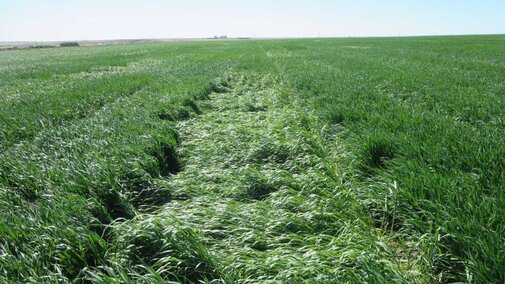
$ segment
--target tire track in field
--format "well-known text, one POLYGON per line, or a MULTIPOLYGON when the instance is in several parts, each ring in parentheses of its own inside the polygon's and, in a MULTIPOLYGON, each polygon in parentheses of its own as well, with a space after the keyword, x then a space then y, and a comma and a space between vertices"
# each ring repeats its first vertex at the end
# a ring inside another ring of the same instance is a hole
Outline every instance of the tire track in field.
POLYGON ((346 153, 331 137, 323 139, 324 131, 315 118, 296 105, 287 88, 276 78, 254 74, 232 74, 217 81, 209 100, 201 103, 206 110, 202 115, 176 124, 182 141, 179 151, 185 168, 168 181, 176 196, 185 196, 167 204, 154 215, 146 215, 144 221, 157 220, 167 228, 190 228, 198 233, 209 254, 217 260, 225 277, 242 283, 268 281, 356 281, 370 279, 404 282, 414 279, 417 271, 410 261, 398 255, 389 247, 387 237, 372 226, 370 219, 342 177, 345 170, 346 153))

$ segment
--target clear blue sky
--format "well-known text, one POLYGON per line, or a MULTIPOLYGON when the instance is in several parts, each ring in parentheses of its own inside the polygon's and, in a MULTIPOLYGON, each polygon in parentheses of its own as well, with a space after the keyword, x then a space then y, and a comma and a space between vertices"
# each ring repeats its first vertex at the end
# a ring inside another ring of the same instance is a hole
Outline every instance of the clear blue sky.
POLYGON ((170 0, 143 0, 139 1, 127 0, 0 0, 0 41, 36 40, 70 40, 136 38, 180 38, 209 37, 215 35, 270 37, 365 36, 428 35, 453 34, 472 34, 505 33, 505 0, 319 0, 261 0, 249 1, 215 0, 211 1, 197 0, 174 1, 170 0))

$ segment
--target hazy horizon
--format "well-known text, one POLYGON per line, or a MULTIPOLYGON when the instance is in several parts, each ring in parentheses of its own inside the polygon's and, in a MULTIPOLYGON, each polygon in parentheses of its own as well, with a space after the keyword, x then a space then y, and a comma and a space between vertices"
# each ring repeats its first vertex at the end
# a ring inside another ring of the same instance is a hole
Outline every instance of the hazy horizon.
POLYGON ((260 0, 250 3, 242 3, 229 0, 216 0, 211 3, 201 0, 193 0, 182 3, 177 1, 146 0, 139 4, 132 0, 85 1, 81 0, 50 0, 43 3, 32 0, 7 1, 0 0, 0 42, 27 41, 100 40, 123 39, 155 39, 204 38, 223 35, 231 37, 280 38, 335 37, 366 37, 439 35, 505 34, 505 18, 500 13, 505 10, 505 2, 496 1, 450 0, 443 3, 434 0, 422 1, 407 1, 391 0, 382 2, 371 0, 353 1, 341 0, 289 1, 285 0, 273 1, 260 0))

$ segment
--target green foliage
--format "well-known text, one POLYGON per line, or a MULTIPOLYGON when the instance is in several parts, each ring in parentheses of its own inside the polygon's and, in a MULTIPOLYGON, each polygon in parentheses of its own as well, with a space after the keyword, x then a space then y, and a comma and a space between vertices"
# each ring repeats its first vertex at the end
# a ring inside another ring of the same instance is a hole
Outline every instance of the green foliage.
POLYGON ((177 283, 181 282, 234 283, 270 282, 361 283, 505 282, 505 196, 502 183, 505 179, 504 92, 504 36, 497 36, 360 39, 320 39, 253 41, 200 42, 4 51, 0 57, 0 282, 177 283))

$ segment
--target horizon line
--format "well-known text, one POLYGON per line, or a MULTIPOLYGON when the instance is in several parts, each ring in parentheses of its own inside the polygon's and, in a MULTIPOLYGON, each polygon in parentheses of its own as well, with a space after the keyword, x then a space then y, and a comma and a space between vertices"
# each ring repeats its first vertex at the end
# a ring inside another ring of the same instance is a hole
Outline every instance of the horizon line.
POLYGON ((431 34, 409 35, 391 35, 351 36, 291 36, 269 37, 234 36, 230 36, 225 38, 205 37, 167 37, 139 38, 115 38, 93 39, 75 39, 53 40, 0 40, 0 44, 17 43, 49 43, 72 42, 91 42, 114 41, 168 41, 172 41, 211 40, 220 41, 233 40, 238 40, 242 39, 246 40, 264 40, 287 39, 335 39, 358 38, 398 38, 421 37, 435 37, 478 36, 496 36, 505 35, 505 33, 474 33, 472 34, 431 34))

